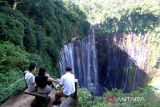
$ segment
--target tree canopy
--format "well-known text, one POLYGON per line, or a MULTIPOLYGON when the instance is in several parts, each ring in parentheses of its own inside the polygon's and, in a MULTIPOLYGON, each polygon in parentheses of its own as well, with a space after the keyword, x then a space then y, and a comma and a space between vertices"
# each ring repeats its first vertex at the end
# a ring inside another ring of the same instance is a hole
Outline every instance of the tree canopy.
POLYGON ((73 37, 82 37, 87 35, 89 31, 90 25, 86 18, 86 15, 79 9, 80 8, 73 3, 69 4, 61 0, 0 0, 0 50, 1 54, 0 59, 0 73, 1 77, 9 75, 5 78, 0 79, 2 87, 0 89, 2 89, 8 86, 22 76, 22 72, 28 67, 29 63, 36 63, 38 67, 46 67, 47 71, 52 75, 59 76, 58 67, 59 53, 64 43, 67 43, 72 40, 73 37), (70 7, 66 6, 70 5, 70 7))

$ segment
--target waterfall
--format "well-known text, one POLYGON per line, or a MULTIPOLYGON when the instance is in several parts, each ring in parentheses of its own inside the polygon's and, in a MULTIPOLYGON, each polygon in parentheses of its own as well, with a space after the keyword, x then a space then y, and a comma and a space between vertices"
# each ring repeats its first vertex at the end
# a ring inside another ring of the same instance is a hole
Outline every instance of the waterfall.
POLYGON ((94 29, 92 26, 92 30, 91 32, 88 36, 83 38, 83 39, 76 40, 71 42, 72 43, 66 44, 65 44, 61 51, 61 55, 60 64, 59 62, 60 67, 61 75, 63 75, 66 67, 71 67, 72 69, 72 71, 75 76, 79 81, 79 85, 82 87, 84 87, 90 90, 96 89, 96 93, 100 92, 98 91, 99 87, 98 80, 97 55, 95 43, 95 36, 94 29))
POLYGON ((61 51, 61 58, 59 63, 60 67, 61 75, 63 75, 66 67, 71 67, 74 75, 79 81, 80 88, 81 87, 86 88, 97 95, 102 95, 105 87, 109 90, 111 90, 114 88, 120 89, 124 92, 130 92, 137 88, 137 87, 141 87, 145 85, 149 80, 149 78, 145 70, 147 65, 146 60, 147 62, 147 57, 150 52, 149 51, 147 47, 146 49, 145 42, 147 36, 144 36, 144 38, 142 38, 134 33, 132 33, 125 35, 116 35, 112 34, 101 36, 95 36, 95 34, 94 27, 92 27, 91 33, 87 36, 81 39, 78 39, 67 44, 65 44, 61 51))

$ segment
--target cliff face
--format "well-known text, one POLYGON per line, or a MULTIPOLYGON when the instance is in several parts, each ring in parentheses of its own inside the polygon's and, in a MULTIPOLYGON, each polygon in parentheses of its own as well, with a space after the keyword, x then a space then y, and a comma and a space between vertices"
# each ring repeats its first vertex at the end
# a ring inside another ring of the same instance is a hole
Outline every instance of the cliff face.
POLYGON ((149 34, 141 35, 135 34, 137 33, 121 34, 116 34, 100 36, 95 36, 94 32, 92 32, 89 36, 80 40, 77 40, 69 44, 65 45, 61 52, 61 57, 60 66, 61 72, 63 75, 65 66, 71 66, 75 75, 79 80, 80 87, 81 86, 90 89, 91 91, 96 89, 96 94, 100 96, 106 87, 109 90, 116 88, 120 89, 124 92, 130 92, 136 88, 138 87, 142 87, 148 83, 150 79, 149 75, 152 71, 153 67, 154 68, 150 62, 152 58, 153 54, 153 50, 148 46, 150 46, 148 42, 149 34))
POLYGON ((112 88, 116 88, 120 89, 125 92, 129 92, 133 90, 138 87, 145 85, 149 80, 149 75, 148 77, 149 71, 149 64, 148 60, 151 53, 151 51, 147 46, 146 44, 147 40, 147 34, 141 37, 134 33, 129 33, 131 34, 121 35, 115 34, 111 35, 107 35, 99 37, 96 38, 97 55, 98 63, 98 72, 99 78, 100 76, 99 82, 102 86, 107 87, 110 91, 112 88))

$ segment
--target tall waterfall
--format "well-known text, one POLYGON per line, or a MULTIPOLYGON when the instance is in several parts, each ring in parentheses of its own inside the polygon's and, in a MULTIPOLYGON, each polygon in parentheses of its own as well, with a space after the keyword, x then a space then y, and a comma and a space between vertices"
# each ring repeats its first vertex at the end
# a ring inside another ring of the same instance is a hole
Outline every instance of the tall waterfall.
POLYGON ((79 85, 88 89, 95 92, 98 95, 102 95, 103 92, 106 87, 109 91, 115 88, 121 89, 124 92, 130 92, 138 87, 141 87, 145 85, 149 80, 149 78, 146 71, 145 71, 147 64, 147 57, 150 52, 148 48, 146 48, 145 44, 146 38, 138 38, 141 37, 135 34, 136 33, 131 33, 127 35, 117 35, 111 34, 113 35, 96 36, 95 38, 95 33, 93 28, 92 31, 88 36, 81 39, 76 40, 68 44, 64 45, 64 47, 61 51, 60 67, 61 75, 64 74, 65 68, 69 66, 70 67, 72 67, 74 75, 79 81, 79 85), (138 44, 139 46, 136 45, 138 44))
POLYGON ((72 71, 77 79, 79 80, 79 85, 82 87, 84 87, 90 90, 96 89, 97 91, 96 90, 97 94, 99 92, 98 90, 99 86, 98 81, 98 75, 97 60, 97 56, 95 42, 95 36, 94 29, 92 29, 91 33, 86 37, 80 40, 77 40, 63 46, 65 47, 61 50, 61 52, 60 67, 61 75, 64 74, 66 66, 67 67, 71 67, 72 69, 72 71))

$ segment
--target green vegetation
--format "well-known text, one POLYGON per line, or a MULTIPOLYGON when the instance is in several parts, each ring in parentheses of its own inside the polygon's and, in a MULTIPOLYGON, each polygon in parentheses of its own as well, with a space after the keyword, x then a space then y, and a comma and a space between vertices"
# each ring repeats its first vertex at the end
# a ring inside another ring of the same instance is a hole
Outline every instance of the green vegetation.
POLYGON ((130 0, 97 0, 77 0, 79 1, 71 0, 65 0, 68 1, 73 1, 78 5, 79 5, 82 10, 86 13, 88 17, 87 18, 90 23, 97 24, 96 33, 97 36, 103 35, 108 34, 106 35, 121 34, 129 34, 133 32, 137 34, 141 39, 145 34, 150 35, 147 39, 147 41, 146 46, 150 47, 152 53, 148 56, 148 61, 150 68, 155 69, 159 69, 157 70, 153 70, 157 72, 160 69, 160 58, 159 54, 160 50, 160 6, 160 0, 134 0, 136 1, 130 0))
POLYGON ((127 33, 131 32, 144 33, 154 30, 157 27, 159 27, 159 23, 160 21, 159 17, 160 15, 160 11, 159 4, 155 4, 159 2, 155 1, 150 2, 149 0, 144 0, 146 1, 135 3, 137 2, 130 4, 124 5, 118 10, 117 10, 111 14, 106 14, 105 19, 102 24, 101 27, 102 28, 100 32, 113 33, 117 32, 118 33, 127 33))
MULTIPOLYGON (((150 47, 151 54, 148 57, 148 62, 147 60, 148 66, 152 69, 157 69, 152 72, 157 71, 158 71, 160 67, 159 63, 160 41, 160 9, 159 0, 153 0, 152 2, 149 0, 145 0, 141 2, 127 3, 129 4, 124 3, 123 5, 120 5, 120 8, 113 9, 113 12, 107 12, 104 19, 103 23, 99 24, 99 28, 97 29, 97 33, 98 35, 107 34, 129 34, 132 32, 136 33, 137 35, 140 39, 145 35, 149 35, 147 39, 147 43, 145 43, 146 47, 150 47)), ((137 42, 136 46, 138 44, 137 42)))
MULTIPOLYGON (((46 67, 48 73, 55 76, 59 76, 58 67, 59 53, 64 43, 70 42, 74 37, 82 37, 87 35, 89 31, 90 25, 86 19, 86 15, 73 3, 68 7, 68 3, 60 0, 0 0, 0 51, 1 55, 0 56, 0 77, 1 75, 0 84, 0 89, 1 91, 9 86, 22 77, 23 75, 22 71, 26 70, 29 64, 33 62, 37 64, 38 68, 42 66, 46 67)), ((1 99, 5 96, 0 95, 1 99)), ((15 89, 11 89, 11 91, 15 89)))
MULTIPOLYGON (((93 23, 99 23, 96 30, 98 35, 107 34, 119 33, 123 34, 127 34, 133 32, 137 33, 141 37, 145 34, 149 34, 147 46, 151 49, 151 53, 152 52, 148 58, 148 62, 150 66, 155 68, 157 73, 160 68, 160 1, 158 0, 136 0, 136 2, 132 0, 78 0, 78 2, 75 0, 8 0, 0 0, 0 67, 0 90, 2 90, 21 78, 23 75, 22 71, 26 70, 29 63, 33 62, 39 66, 45 66, 50 74, 55 76, 59 76, 58 69, 59 52, 64 44, 70 42, 73 38, 77 38, 82 37, 87 35, 89 31, 90 25, 88 22, 93 23)), ((111 92, 106 90, 103 97, 92 96, 87 90, 83 89, 79 89, 79 105, 82 107, 138 107, 159 107, 159 99, 155 90, 148 86, 143 89, 138 89, 130 93, 123 93, 119 90, 115 89, 111 92), (126 103, 117 102, 114 104, 105 101, 105 98, 112 95, 119 96, 141 96, 145 98, 145 102, 137 103, 132 102, 126 103)), ((3 98, 8 93, 12 91, 17 87, 24 85, 24 83, 18 84, 10 90, 8 90, 2 94, 0 92, 0 98, 3 98)), ((131 72, 128 74, 131 76, 135 73, 131 72)), ((130 71, 133 69, 131 66, 130 71)), ((155 75, 151 76, 154 77, 155 75)))
MULTIPOLYGON (((148 67, 151 71, 156 72, 158 72, 160 68, 160 58, 159 54, 160 50, 160 0, 135 0, 137 1, 129 0, 109 0, 103 1, 105 0, 101 0, 95 1, 97 0, 92 0, 90 3, 89 0, 80 0, 80 2, 75 2, 80 5, 83 10, 89 15, 88 20, 93 23, 100 23, 95 26, 97 26, 96 33, 97 36, 105 35, 109 35, 111 36, 114 34, 120 35, 118 34, 126 35, 130 34, 133 32, 137 35, 140 40, 146 35, 147 42, 145 44, 147 49, 149 47, 151 52, 147 59, 148 67)), ((138 44, 142 41, 137 41, 136 47, 138 44)))
POLYGON ((119 90, 118 89, 114 89, 111 91, 106 90, 106 91, 103 96, 103 97, 92 96, 89 91, 85 90, 87 89, 82 89, 80 88, 78 93, 79 97, 79 106, 82 107, 159 107, 160 101, 160 96, 159 98, 160 93, 157 93, 157 90, 150 86, 146 86, 146 87, 142 89, 143 88, 138 88, 138 89, 130 93, 123 93, 119 90), (119 98, 126 98, 124 97, 129 98, 127 97, 134 98, 138 97, 140 98, 145 100, 127 100, 125 101, 119 98), (114 96, 115 98, 114 103, 108 102, 106 99, 111 96, 114 96))
MULTIPOLYGON (((160 68, 160 13, 160 0, 105 0, 80 0, 76 1, 74 0, 70 0, 75 2, 78 5, 80 5, 81 9, 87 13, 88 17, 87 17, 89 22, 95 24, 96 22, 96 35, 99 36, 109 35, 112 36, 117 34, 118 35, 127 35, 132 33, 136 34, 137 38, 139 38, 139 41, 134 45, 138 46, 145 34, 147 36, 145 44, 146 48, 150 50, 146 63, 150 73, 148 75, 152 78, 156 77, 158 75, 160 68)), ((87 90, 81 89, 80 89, 79 93, 80 99, 79 97, 80 102, 79 102, 82 107, 159 107, 160 102, 159 93, 156 92, 152 87, 148 86, 142 89, 138 89, 130 93, 123 93, 119 90, 116 89, 110 92, 107 89, 103 97, 95 97, 90 94, 87 90), (105 98, 111 96, 111 95, 115 95, 116 97, 121 96, 133 96, 144 97, 145 101, 146 102, 137 102, 139 103, 132 102, 124 103, 120 102, 116 102, 115 104, 110 103, 105 101, 105 98)), ((133 76, 131 76, 135 73, 133 72, 134 68, 131 66, 129 69, 129 82, 132 85, 133 76)), ((127 71, 123 67, 122 70, 127 71)), ((121 39, 125 39, 125 37, 121 39)))
POLYGON ((78 103, 79 107, 105 107, 104 100, 106 100, 102 97, 93 96, 87 89, 79 88, 78 91, 78 95, 79 99, 78 97, 78 103))

